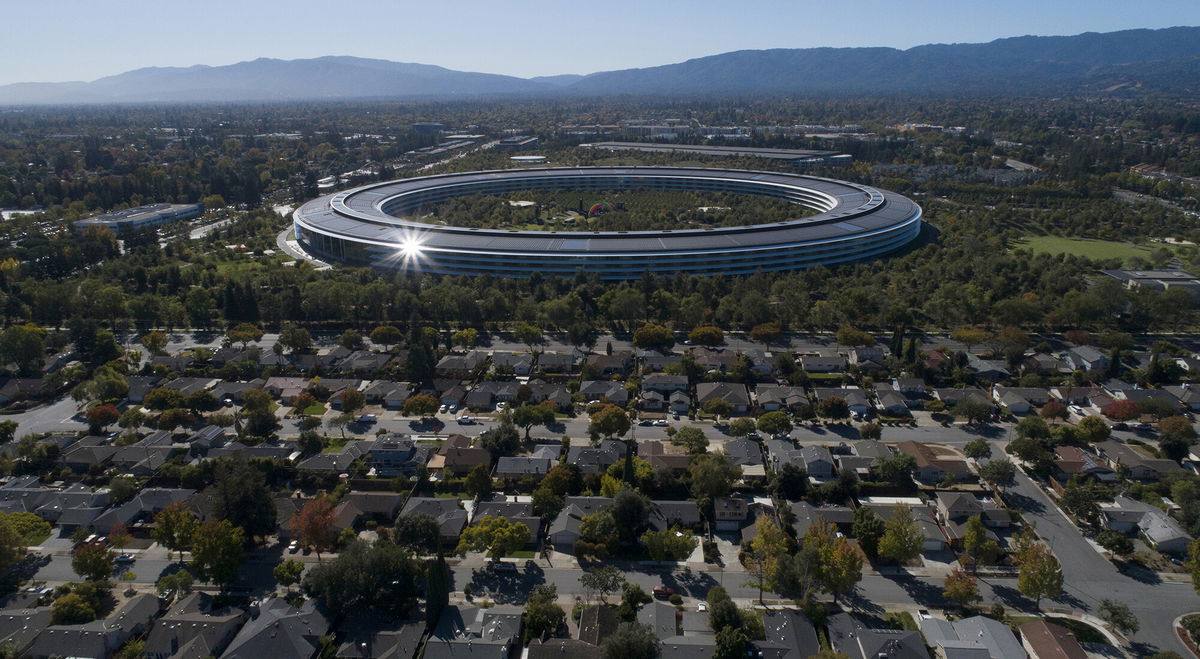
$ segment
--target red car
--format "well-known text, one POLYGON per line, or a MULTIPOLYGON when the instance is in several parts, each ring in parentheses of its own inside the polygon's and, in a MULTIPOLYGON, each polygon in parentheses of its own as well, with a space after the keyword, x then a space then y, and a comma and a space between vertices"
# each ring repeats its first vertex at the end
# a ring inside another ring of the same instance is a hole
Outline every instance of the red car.
POLYGON ((652 591, 655 598, 662 599, 668 599, 675 593, 671 587, 661 586, 655 586, 652 591))

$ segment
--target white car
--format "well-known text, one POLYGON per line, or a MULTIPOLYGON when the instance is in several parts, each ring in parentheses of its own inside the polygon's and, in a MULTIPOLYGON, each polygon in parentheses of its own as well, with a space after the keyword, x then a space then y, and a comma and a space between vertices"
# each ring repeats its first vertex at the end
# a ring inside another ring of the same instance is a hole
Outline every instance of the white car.
POLYGON ((502 401, 497 403, 495 407, 495 411, 502 412, 506 410, 508 406, 507 402, 502 401))
POLYGON ((476 422, 472 416, 463 416, 458 418, 457 421, 460 425, 470 425, 476 422))
POLYGON ((377 422, 377 416, 374 414, 361 414, 357 420, 360 423, 369 424, 377 422))
POLYGON ((458 407, 457 403, 451 403, 448 407, 448 412, 450 413, 454 413, 457 411, 458 407))
POLYGON ((438 412, 439 414, 443 414, 447 412, 448 408, 446 404, 442 404, 439 408, 438 412))
POLYGON ((654 426, 664 427, 669 425, 669 422, 665 419, 658 419, 653 422, 654 426))

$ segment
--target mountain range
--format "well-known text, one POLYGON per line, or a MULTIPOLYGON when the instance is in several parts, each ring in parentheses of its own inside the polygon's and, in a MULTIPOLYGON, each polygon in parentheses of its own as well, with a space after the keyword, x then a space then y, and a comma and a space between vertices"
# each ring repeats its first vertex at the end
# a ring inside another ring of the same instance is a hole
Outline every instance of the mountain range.
POLYGON ((1175 27, 1049 37, 1021 36, 977 44, 930 44, 903 50, 885 47, 742 50, 647 68, 529 78, 451 70, 438 66, 343 56, 290 60, 264 58, 223 66, 161 67, 144 68, 88 82, 20 83, 0 86, 0 104, 256 102, 320 100, 466 97, 488 95, 780 95, 975 94, 979 95, 1158 92, 1200 95, 1200 27, 1175 27))

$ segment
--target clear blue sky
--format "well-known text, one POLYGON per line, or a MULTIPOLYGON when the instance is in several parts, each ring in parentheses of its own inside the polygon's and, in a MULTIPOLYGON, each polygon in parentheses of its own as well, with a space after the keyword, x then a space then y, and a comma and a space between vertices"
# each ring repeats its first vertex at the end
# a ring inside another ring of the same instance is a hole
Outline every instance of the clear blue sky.
POLYGON ((1028 34, 1049 35, 1200 24, 1200 0, 725 0, 447 0, 421 3, 404 0, 13 0, 6 2, 0 28, 0 82, 90 80, 145 66, 221 65, 261 57, 290 59, 332 55, 350 55, 439 65, 454 69, 526 76, 579 73, 663 64, 732 50, 829 46, 888 46, 905 48, 926 43, 975 42, 1028 34))

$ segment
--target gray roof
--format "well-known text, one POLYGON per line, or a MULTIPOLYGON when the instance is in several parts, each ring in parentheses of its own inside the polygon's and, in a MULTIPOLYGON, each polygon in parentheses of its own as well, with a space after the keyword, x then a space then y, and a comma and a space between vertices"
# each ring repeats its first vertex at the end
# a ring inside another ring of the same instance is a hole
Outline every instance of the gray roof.
POLYGON ((248 621, 234 638, 220 659, 262 659, 266 657, 292 657, 298 659, 307 659, 315 655, 320 647, 319 638, 326 634, 330 626, 328 619, 318 611, 314 600, 308 600, 298 610, 280 598, 272 598, 261 604, 258 616, 248 621))
POLYGON ((952 623, 938 619, 925 619, 921 621, 920 626, 927 642, 934 647, 941 647, 948 657, 960 657, 965 658, 978 656, 982 659, 1024 659, 1027 655, 1020 642, 1007 626, 995 620, 981 616, 973 616, 952 623))

